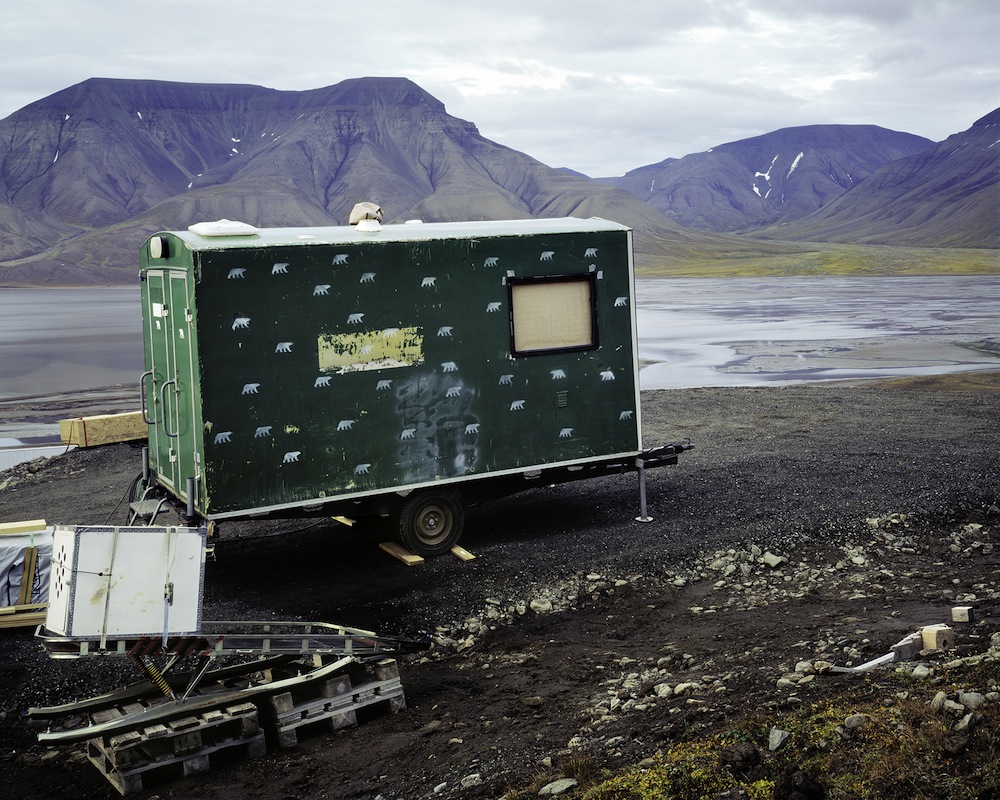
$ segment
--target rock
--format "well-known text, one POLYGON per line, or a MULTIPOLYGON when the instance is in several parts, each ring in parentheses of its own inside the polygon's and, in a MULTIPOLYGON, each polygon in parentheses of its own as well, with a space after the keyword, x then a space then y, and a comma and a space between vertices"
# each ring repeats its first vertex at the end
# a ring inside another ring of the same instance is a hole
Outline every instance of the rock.
POLYGON ((848 730, 855 730, 859 729, 867 724, 869 720, 868 714, 853 714, 844 719, 844 727, 848 730))
POLYGON ((535 598, 530 603, 531 610, 537 613, 542 614, 551 612, 553 608, 552 602, 546 598, 535 598))
POLYGON ((947 699, 947 694, 943 691, 938 691, 934 697, 930 702, 930 710, 934 712, 938 712, 942 710, 947 699))
POLYGON ((977 711, 982 708, 985 703, 985 697, 982 693, 973 691, 967 692, 959 692, 958 702, 971 711, 977 711))
POLYGON ((787 561, 787 559, 783 557, 775 555, 769 551, 765 551, 762 557, 764 562, 769 568, 773 569, 787 561))
POLYGON ((914 668, 911 674, 913 678, 920 680, 924 680, 933 676, 933 669, 924 664, 917 664, 914 668))
POLYGON ((521 698, 521 703, 526 706, 532 708, 537 708, 542 706, 544 701, 540 696, 527 696, 521 698))
POLYGON ((772 728, 769 734, 768 749, 773 752, 781 748, 790 737, 792 735, 787 731, 786 731, 773 727, 772 728))
POLYGON ((546 785, 538 792, 539 796, 554 796, 562 794, 577 786, 579 782, 573 778, 563 778, 546 785))
POLYGON ((460 784, 463 789, 466 789, 482 785, 483 781, 480 773, 473 773, 461 779, 460 784))

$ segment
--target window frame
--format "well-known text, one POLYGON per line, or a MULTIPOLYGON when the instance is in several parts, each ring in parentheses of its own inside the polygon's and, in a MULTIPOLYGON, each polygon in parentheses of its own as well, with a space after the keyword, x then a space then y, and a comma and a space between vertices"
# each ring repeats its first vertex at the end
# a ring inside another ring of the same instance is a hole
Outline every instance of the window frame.
POLYGON ((553 275, 539 275, 507 278, 508 296, 510 353, 515 357, 525 357, 596 350, 600 347, 596 277, 592 271, 587 273, 572 273, 553 275), (515 291, 516 287, 553 285, 561 283, 586 283, 589 294, 589 317, 591 334, 589 343, 525 349, 517 349, 517 332, 515 328, 515 291))

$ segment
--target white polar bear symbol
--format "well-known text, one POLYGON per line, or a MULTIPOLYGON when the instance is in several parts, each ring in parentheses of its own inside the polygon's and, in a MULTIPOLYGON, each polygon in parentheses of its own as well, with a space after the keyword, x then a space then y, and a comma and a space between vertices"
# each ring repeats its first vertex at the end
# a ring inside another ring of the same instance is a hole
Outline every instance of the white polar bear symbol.
POLYGON ((244 385, 242 391, 242 395, 257 394, 261 383, 249 383, 244 385))
POLYGON ((551 377, 554 380, 566 379, 566 372, 562 369, 555 369, 550 371, 551 377))
POLYGON ((288 269, 289 263, 285 262, 275 263, 272 267, 271 275, 288 274, 288 269))
POLYGON ((484 263, 484 267, 493 267, 497 266, 499 261, 499 257, 493 256, 495 257, 489 257, 485 259, 484 263))
POLYGON ((314 388, 319 388, 328 387, 331 380, 331 376, 320 376, 315 379, 314 388))
POLYGON ((523 410, 525 405, 526 400, 515 400, 510 404, 509 411, 516 411, 523 410))
POLYGON ((612 370, 601 371, 600 376, 602 381, 611 381, 615 380, 615 376, 612 370))
POLYGON ((366 344, 361 347, 358 354, 365 355, 371 353, 375 346, 371 344, 366 344))
POLYGON ((327 284, 321 284, 315 286, 313 292, 313 296, 324 296, 328 295, 331 285, 327 284))
POLYGON ((622 307, 627 306, 628 300, 627 296, 620 296, 615 299, 614 303, 614 307, 622 307))
POLYGON ((349 254, 342 253, 334 256, 332 261, 332 265, 344 265, 348 263, 349 254))
POLYGON ((423 278, 421 284, 421 288, 436 287, 436 277, 429 276, 423 278))
POLYGON ((562 428, 559 434, 559 438, 571 438, 573 433, 574 428, 568 427, 566 428, 562 428))
POLYGON ((353 313, 349 315, 347 320, 348 324, 359 324, 363 321, 364 313, 353 313))
POLYGON ((241 316, 235 318, 232 326, 232 330, 243 329, 248 328, 251 320, 249 317, 241 316))
POLYGON ((269 437, 271 434, 272 426, 261 426, 256 429, 254 437, 255 438, 269 437))
POLYGON ((442 337, 452 337, 453 327, 451 326, 444 326, 439 328, 437 332, 437 336, 442 337))
POLYGON ((452 361, 450 362, 443 362, 441 365, 443 372, 454 372, 458 370, 457 363, 452 361))
POLYGON ((399 334, 400 330, 399 328, 388 328, 383 331, 383 338, 394 338, 399 334))
POLYGON ((214 441, 215 444, 227 443, 231 442, 232 431, 227 431, 216 434, 214 441))
POLYGON ((465 432, 467 435, 472 434, 478 434, 479 431, 480 423, 474 423, 466 425, 465 432))
POLYGON ((301 451, 291 451, 284 454, 283 461, 284 464, 298 462, 301 455, 301 451))
POLYGON ((555 252, 553 251, 543 251, 540 256, 540 261, 550 261, 553 259, 555 252))
POLYGON ((452 398, 461 396, 462 391, 461 387, 452 387, 447 390, 446 395, 447 398, 452 398))
POLYGON ((355 465, 354 472, 355 475, 368 474, 372 465, 369 463, 355 465))
POLYGON ((486 309, 487 313, 491 313, 499 311, 501 307, 501 302, 490 302, 486 309))
POLYGON ((586 248, 584 256, 586 258, 597 257, 597 247, 586 248))
POLYGON ((501 376, 500 375, 499 384, 502 385, 511 385, 513 380, 513 374, 506 374, 501 376))
POLYGON ((400 437, 401 440, 406 440, 413 439, 415 435, 416 429, 414 428, 407 428, 402 431, 400 437))
POLYGON ((354 419, 346 419, 344 420, 340 420, 337 426, 337 431, 351 430, 355 421, 354 419))
POLYGON ((625 410, 620 413, 619 417, 619 421, 631 420, 633 417, 633 410, 625 410))
POLYGON ((245 277, 246 268, 234 268, 229 271, 227 275, 227 279, 241 279, 245 277))
POLYGON ((293 342, 279 342, 276 347, 275 350, 276 353, 290 353, 293 346, 293 342))
POLYGON ((384 380, 379 380, 376 386, 377 391, 387 390, 391 388, 392 380, 388 379, 382 379, 384 380))
POLYGON ((373 272, 367 272, 362 274, 359 283, 373 283, 377 274, 373 272))

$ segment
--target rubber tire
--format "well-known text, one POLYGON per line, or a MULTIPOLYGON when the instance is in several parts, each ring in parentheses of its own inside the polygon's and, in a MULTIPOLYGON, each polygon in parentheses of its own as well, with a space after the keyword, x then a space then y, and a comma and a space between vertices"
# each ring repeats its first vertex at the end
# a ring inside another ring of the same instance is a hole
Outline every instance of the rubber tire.
POLYGON ((432 557, 449 552, 457 543, 462 533, 464 522, 464 509, 459 499, 449 491, 438 490, 413 493, 408 497, 400 513, 399 524, 399 533, 402 544, 415 554, 426 557, 432 557))

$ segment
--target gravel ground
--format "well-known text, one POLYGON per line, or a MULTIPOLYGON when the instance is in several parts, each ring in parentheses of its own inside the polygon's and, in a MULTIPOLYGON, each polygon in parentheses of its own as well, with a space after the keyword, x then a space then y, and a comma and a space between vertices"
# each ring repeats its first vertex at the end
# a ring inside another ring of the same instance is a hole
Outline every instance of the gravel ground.
MULTIPOLYGON (((994 542, 1000 532, 1000 375, 965 383, 960 377, 894 385, 675 390, 643 393, 643 428, 647 445, 689 438, 697 445, 677 465, 648 474, 650 524, 639 523, 635 476, 619 476, 526 493, 468 511, 463 545, 477 557, 468 564, 446 556, 409 569, 377 549, 388 530, 379 523, 348 528, 328 522, 259 522, 225 524, 205 580, 206 619, 314 619, 407 635, 434 634, 435 648, 400 665, 408 710, 351 730, 304 739, 295 749, 150 788, 143 796, 423 798, 437 796, 498 797, 543 775, 555 780, 571 755, 587 752, 608 766, 633 765, 692 728, 719 726, 742 711, 851 689, 843 675, 800 684, 794 667, 803 660, 849 665, 881 654, 917 626, 946 619, 950 606, 961 600, 977 606, 980 622, 960 632, 960 648, 985 650, 997 626, 994 542)), ((0 633, 0 757, 8 796, 101 798, 118 796, 77 747, 47 750, 37 744, 22 709, 105 689, 123 676, 111 659, 55 663, 43 657, 27 632, 0 633)), ((139 467, 138 449, 118 444, 0 473, 0 521, 44 517, 50 522, 104 523, 139 467)))

